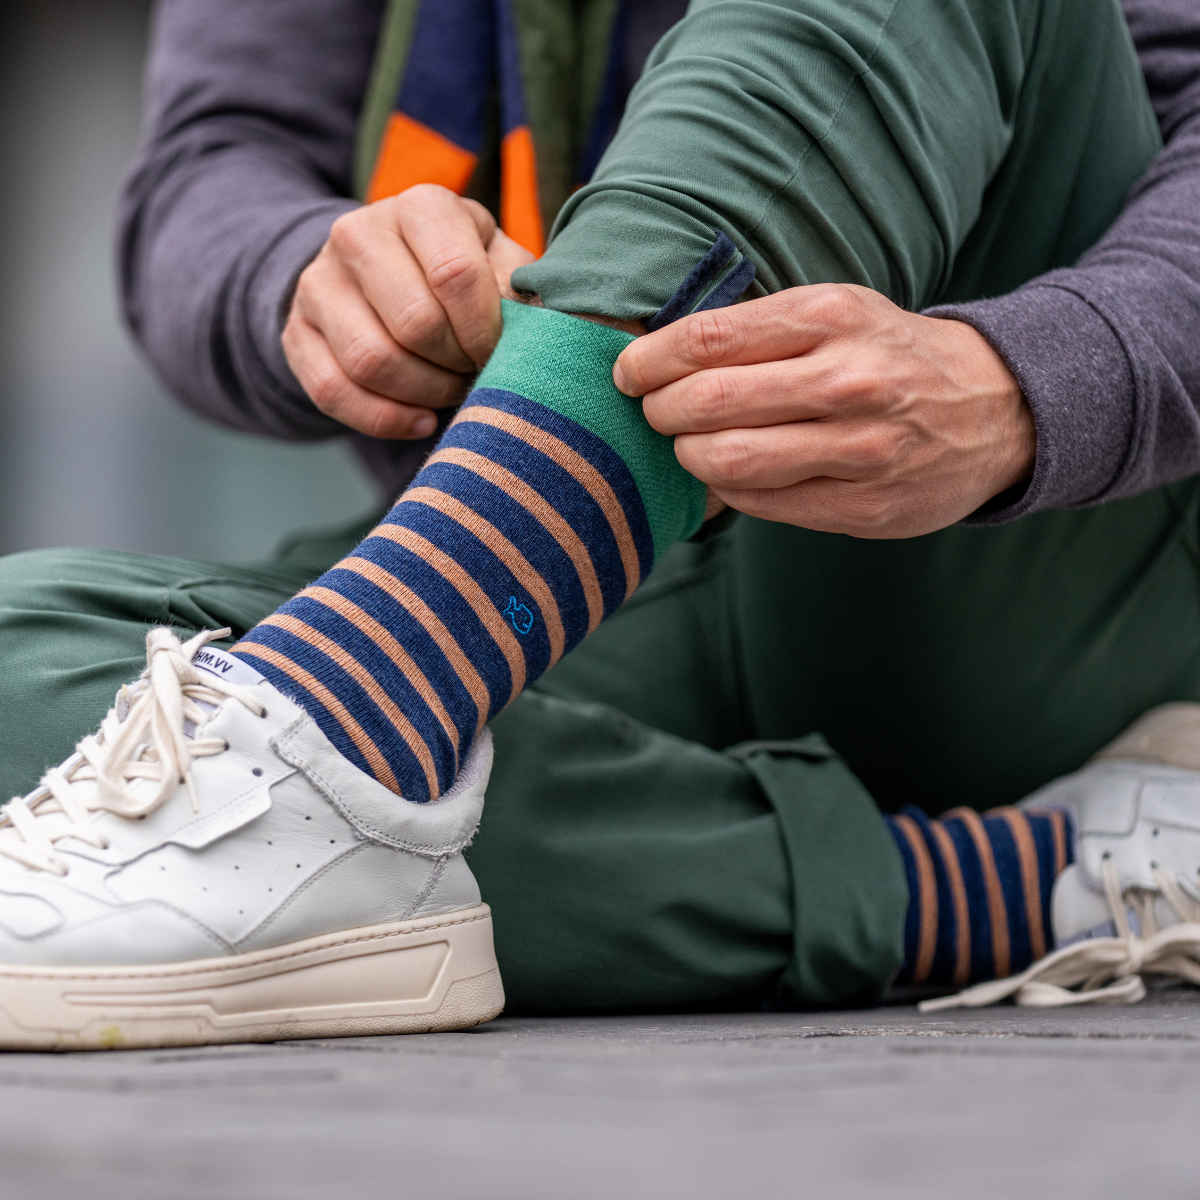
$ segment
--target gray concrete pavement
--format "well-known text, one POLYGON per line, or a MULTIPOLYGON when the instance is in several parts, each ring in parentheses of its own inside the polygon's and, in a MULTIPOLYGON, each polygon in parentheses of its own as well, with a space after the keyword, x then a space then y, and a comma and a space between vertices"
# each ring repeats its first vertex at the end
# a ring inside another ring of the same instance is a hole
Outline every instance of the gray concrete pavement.
POLYGON ((506 1018, 465 1033, 169 1051, 50 1056, 0 1055, 0 1185, 7 1200, 56 1197, 290 1200, 324 1197, 519 1200, 608 1198, 714 1200, 762 1196, 983 1200, 1042 1197, 1128 1200, 1200 1196, 1200 991, 1159 992, 1137 1008, 1037 1012, 1009 1008, 922 1016, 907 1006, 865 1012, 543 1020, 506 1018))

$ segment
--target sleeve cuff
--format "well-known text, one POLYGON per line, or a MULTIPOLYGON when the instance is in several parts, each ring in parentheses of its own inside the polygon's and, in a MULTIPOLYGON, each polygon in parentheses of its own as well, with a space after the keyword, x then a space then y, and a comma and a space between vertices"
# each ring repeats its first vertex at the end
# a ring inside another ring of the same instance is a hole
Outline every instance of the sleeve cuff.
POLYGON ((251 268, 243 294, 244 322, 232 322, 231 334, 236 337, 239 331, 248 341, 237 356, 247 375, 243 385, 283 417, 282 434, 318 437, 344 432, 343 425, 319 412, 290 370, 282 347, 281 336, 300 272, 314 259, 328 237, 332 224, 339 216, 358 207, 355 201, 338 199, 322 202, 318 207, 309 207, 280 229, 251 268))
POLYGON ((962 321, 976 329, 998 353, 1015 376, 1032 411, 1038 438, 1034 471, 1028 483, 997 496, 965 519, 963 524, 988 526, 1005 523, 1038 511, 1098 503, 1121 472, 1129 452, 1135 409, 1135 384, 1127 354, 1110 324, 1088 301, 1069 289, 1052 283, 1039 283, 998 298, 928 309, 924 316, 962 321))

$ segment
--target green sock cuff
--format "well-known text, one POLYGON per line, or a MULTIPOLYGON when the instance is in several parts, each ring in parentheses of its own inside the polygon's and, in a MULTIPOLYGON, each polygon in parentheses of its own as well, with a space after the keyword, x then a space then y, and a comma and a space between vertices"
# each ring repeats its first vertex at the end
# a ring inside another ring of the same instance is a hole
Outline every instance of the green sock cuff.
POLYGON ((475 386, 513 392, 573 420, 610 446, 627 465, 641 496, 653 540, 656 560, 672 545, 693 535, 702 524, 706 503, 706 486, 683 469, 674 455, 673 438, 654 432, 643 415, 640 402, 619 392, 612 381, 612 366, 621 352, 634 339, 628 334, 557 311, 504 300, 503 304, 504 331, 496 350, 479 377, 475 386))

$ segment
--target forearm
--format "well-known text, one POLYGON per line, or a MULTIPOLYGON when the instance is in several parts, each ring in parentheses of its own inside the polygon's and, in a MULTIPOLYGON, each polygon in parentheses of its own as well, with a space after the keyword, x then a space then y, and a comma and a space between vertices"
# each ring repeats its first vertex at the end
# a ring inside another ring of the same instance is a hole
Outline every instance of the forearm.
POLYGON ((278 436, 323 437, 340 431, 338 424, 317 411, 287 368, 279 340, 288 299, 298 274, 321 246, 335 217, 355 206, 349 195, 353 133, 381 8, 379 0, 334 5, 331 0, 247 5, 170 0, 158 10, 148 80, 148 138, 128 180, 120 216, 122 297, 129 325, 168 385, 187 405, 227 425, 278 436))

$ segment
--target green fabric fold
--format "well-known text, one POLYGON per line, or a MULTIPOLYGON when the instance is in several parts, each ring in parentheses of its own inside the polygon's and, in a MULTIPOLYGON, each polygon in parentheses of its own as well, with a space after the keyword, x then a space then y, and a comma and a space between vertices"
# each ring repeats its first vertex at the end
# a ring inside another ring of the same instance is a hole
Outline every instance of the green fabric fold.
POLYGON ((1159 143, 1153 112, 1146 102, 1134 51, 1118 0, 1095 0, 1083 20, 1068 0, 695 0, 684 18, 659 42, 631 94, 619 130, 588 185, 571 195, 556 219, 545 256, 513 273, 513 284, 563 312, 589 311, 623 319, 644 318, 661 306, 722 229, 755 264, 757 295, 799 285, 838 281, 870 287, 912 310, 946 299, 1002 294, 1036 273, 1071 263, 1108 228, 1159 143), (1033 196, 1066 196, 1059 220, 1047 221, 1047 201, 1033 196))

